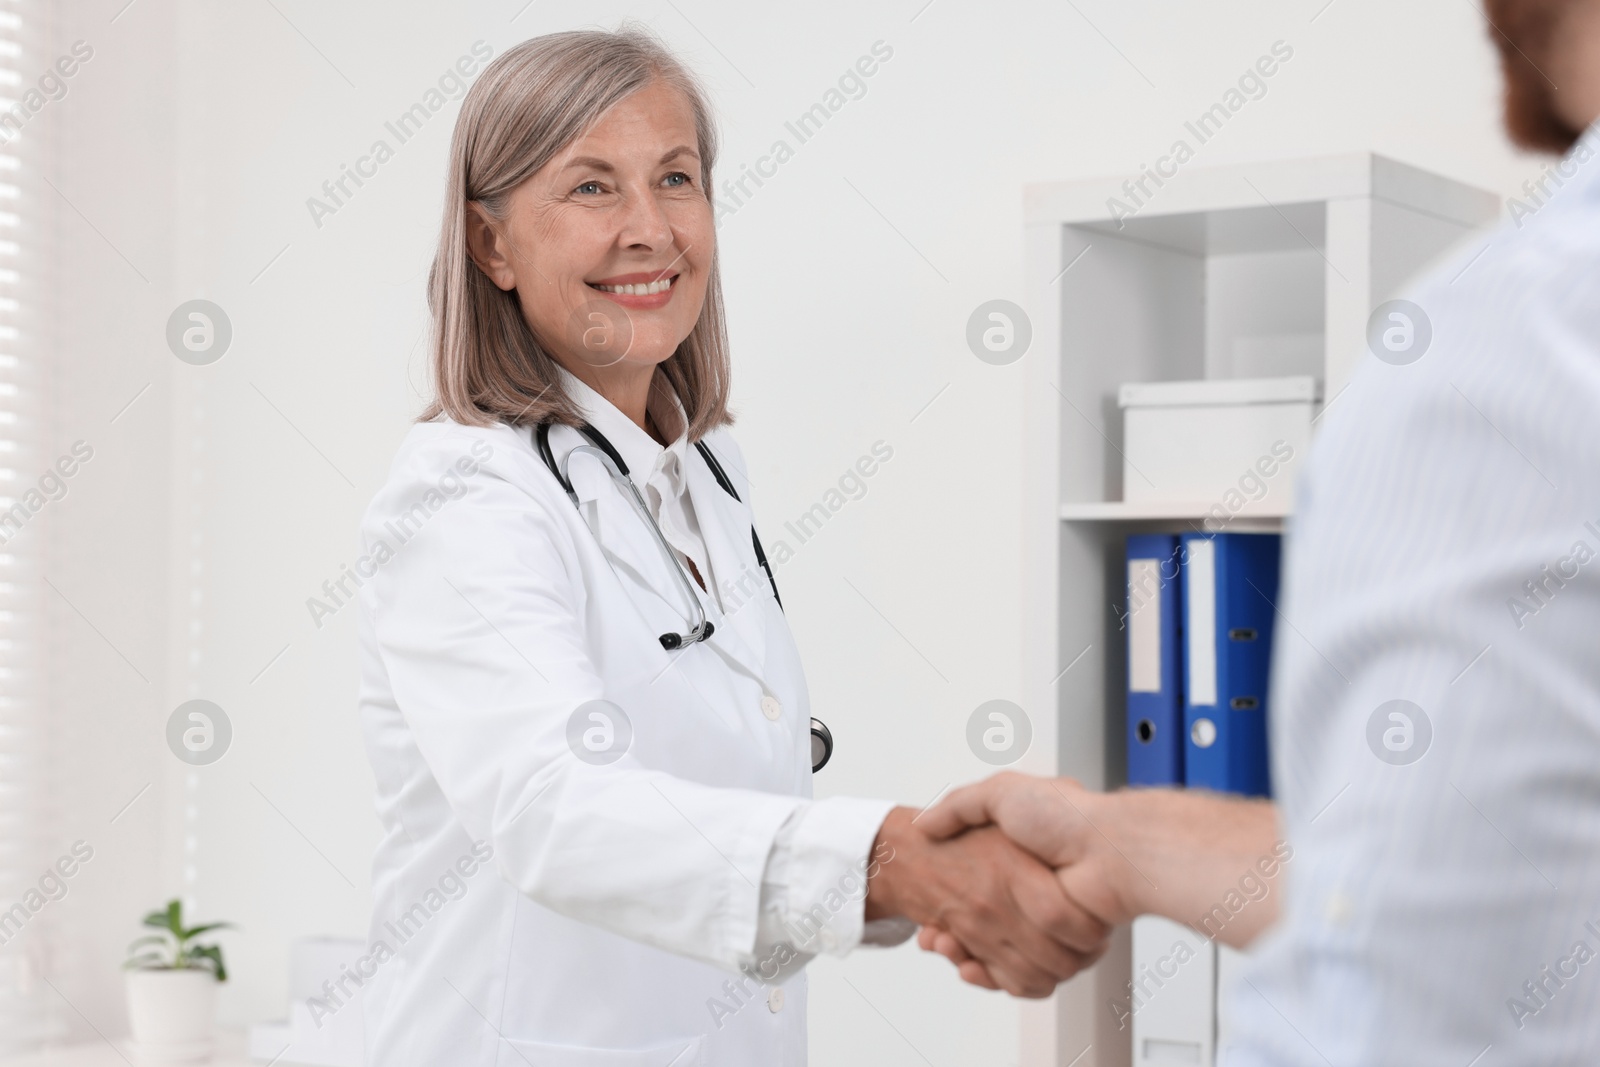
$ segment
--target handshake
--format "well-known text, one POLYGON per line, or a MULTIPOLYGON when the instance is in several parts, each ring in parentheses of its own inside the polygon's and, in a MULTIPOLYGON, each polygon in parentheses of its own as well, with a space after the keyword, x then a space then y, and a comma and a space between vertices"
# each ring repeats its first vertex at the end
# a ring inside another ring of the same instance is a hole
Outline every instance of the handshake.
MULTIPOLYGON (((869 879, 865 919, 903 916, 921 925, 919 945, 948 957, 968 983, 1024 997, 1043 997, 1104 954, 1111 929, 1147 912, 1194 925, 1273 844, 1276 822, 1270 803, 1194 791, 1143 789, 1104 794, 1086 789, 1071 779, 1047 779, 1006 772, 958 790, 926 811, 895 807, 881 826, 872 855, 890 855, 869 879)), ((1276 898, 1270 896, 1231 919, 1215 937, 1241 947, 1276 918, 1276 898)))

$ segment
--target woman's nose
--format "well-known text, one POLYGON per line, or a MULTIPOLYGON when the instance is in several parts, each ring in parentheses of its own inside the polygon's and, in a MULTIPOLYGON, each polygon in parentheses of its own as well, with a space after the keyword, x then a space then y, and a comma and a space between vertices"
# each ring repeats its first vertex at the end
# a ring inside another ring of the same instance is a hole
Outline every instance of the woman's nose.
POLYGON ((668 247, 673 241, 672 228, 664 210, 650 190, 632 190, 625 196, 618 240, 625 247, 638 247, 657 249, 668 247))

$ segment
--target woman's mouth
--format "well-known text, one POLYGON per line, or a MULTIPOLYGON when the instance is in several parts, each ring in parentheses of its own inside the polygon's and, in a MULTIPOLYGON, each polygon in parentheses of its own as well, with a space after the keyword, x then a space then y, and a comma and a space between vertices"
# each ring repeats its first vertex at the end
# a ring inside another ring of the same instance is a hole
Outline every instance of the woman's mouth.
POLYGON ((616 276, 586 283, 589 287, 598 291, 625 307, 642 310, 662 307, 670 301, 675 284, 681 274, 675 273, 665 275, 660 271, 616 276))

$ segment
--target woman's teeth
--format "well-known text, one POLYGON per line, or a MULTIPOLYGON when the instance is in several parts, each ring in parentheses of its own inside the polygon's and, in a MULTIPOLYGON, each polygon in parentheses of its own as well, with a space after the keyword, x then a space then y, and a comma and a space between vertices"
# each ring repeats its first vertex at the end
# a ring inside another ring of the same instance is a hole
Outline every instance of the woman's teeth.
POLYGON ((593 287, 606 292, 625 295, 652 295, 665 291, 670 288, 675 281, 677 276, 646 284, 612 285, 603 285, 597 284, 593 287))

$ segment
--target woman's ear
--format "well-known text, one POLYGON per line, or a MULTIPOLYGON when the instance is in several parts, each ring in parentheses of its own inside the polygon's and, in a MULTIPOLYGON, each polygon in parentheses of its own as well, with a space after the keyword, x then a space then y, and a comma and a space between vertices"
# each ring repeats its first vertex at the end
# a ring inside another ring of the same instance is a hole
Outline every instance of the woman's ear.
POLYGON ((475 264, 496 286, 504 291, 514 290, 516 284, 515 272, 506 253, 507 243, 501 235, 494 221, 478 201, 469 201, 466 205, 465 223, 468 252, 475 264))

